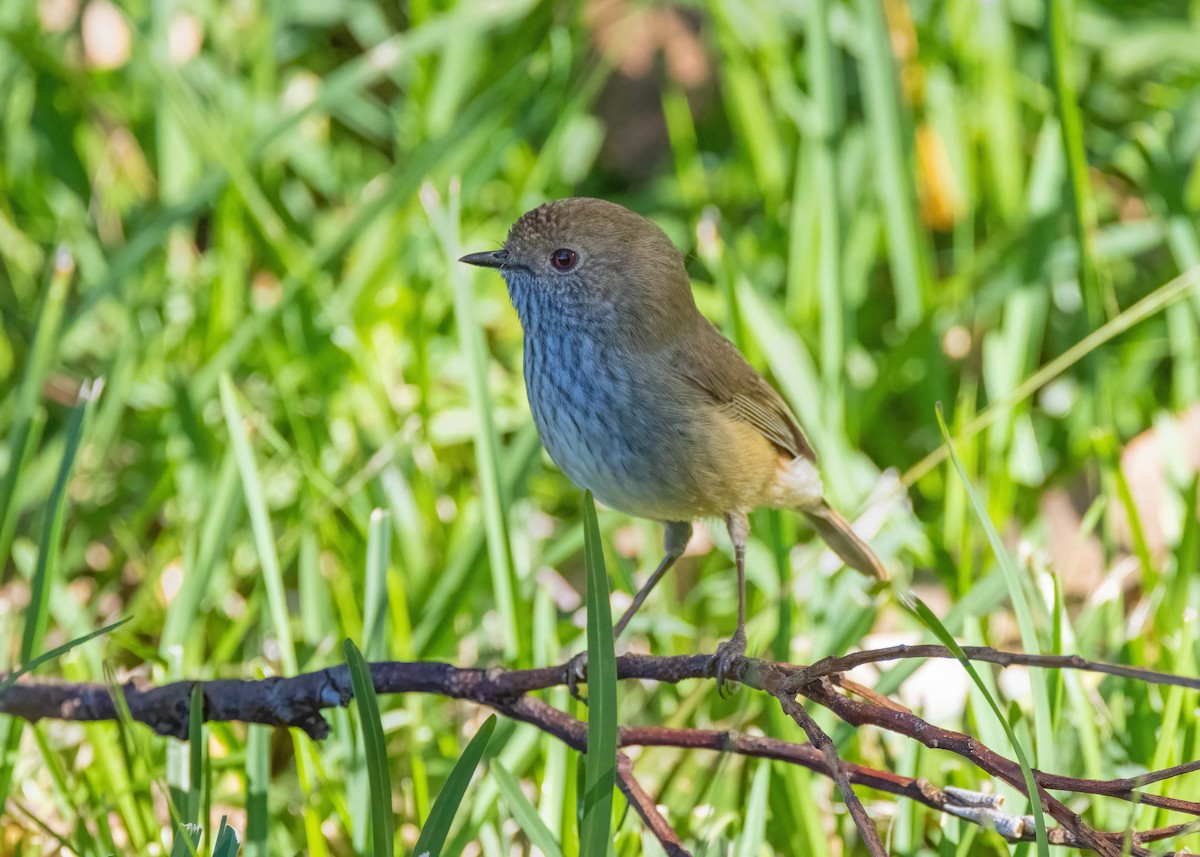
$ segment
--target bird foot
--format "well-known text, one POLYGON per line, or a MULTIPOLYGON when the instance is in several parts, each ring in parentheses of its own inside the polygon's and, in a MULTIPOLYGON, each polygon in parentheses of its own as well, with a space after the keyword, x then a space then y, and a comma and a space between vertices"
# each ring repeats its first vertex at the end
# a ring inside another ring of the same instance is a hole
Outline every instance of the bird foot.
POLYGON ((708 665, 708 673, 715 676, 719 694, 724 697, 733 691, 730 686, 735 680, 730 677, 745 656, 747 644, 744 628, 739 627, 731 639, 719 645, 708 665))
POLYGON ((586 650, 578 653, 569 660, 565 666, 565 679, 570 695, 577 700, 586 704, 586 699, 580 694, 580 684, 586 684, 587 678, 587 670, 588 654, 586 650))

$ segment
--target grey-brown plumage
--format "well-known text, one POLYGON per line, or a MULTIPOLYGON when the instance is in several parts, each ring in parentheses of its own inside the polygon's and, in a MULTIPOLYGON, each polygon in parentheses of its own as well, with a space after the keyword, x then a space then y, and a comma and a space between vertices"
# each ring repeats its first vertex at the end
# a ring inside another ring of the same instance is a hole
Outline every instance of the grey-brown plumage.
POLYGON ((619 634, 652 588, 683 551, 694 519, 719 516, 726 521, 735 549, 739 583, 738 631, 714 656, 714 670, 722 680, 733 662, 744 653, 744 550, 750 510, 762 506, 798 509, 847 564, 880 580, 888 577, 882 563, 842 518, 825 503, 815 453, 787 404, 697 309, 680 253, 656 224, 620 206, 597 199, 575 198, 549 203, 527 213, 513 226, 502 250, 465 256, 462 261, 501 270, 525 332, 525 373, 531 409, 545 447, 570 479, 616 510, 666 523, 666 556, 616 627, 619 634))

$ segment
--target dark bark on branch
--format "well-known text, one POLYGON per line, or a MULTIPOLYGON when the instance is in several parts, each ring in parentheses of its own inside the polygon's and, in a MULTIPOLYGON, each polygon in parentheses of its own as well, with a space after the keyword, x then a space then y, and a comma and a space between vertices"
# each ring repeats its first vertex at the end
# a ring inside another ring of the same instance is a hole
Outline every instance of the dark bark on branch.
MULTIPOLYGON (((1018 765, 967 735, 930 724, 906 708, 838 675, 856 666, 888 660, 953 656, 941 646, 901 646, 828 658, 807 667, 745 659, 735 666, 735 679, 773 695, 819 746, 714 731, 652 727, 622 727, 621 746, 649 745, 712 750, 791 762, 834 778, 873 854, 884 854, 875 829, 850 785, 860 785, 917 800, 925 805, 994 828, 1013 841, 1034 839, 1032 820, 1003 813, 995 796, 952 789, 838 760, 832 744, 794 697, 796 693, 827 708, 852 726, 873 726, 916 739, 930 748, 953 752, 1025 794, 1025 784, 1018 765), (863 698, 853 699, 837 691, 839 685, 863 698)), ((477 702, 532 725, 583 752, 586 748, 586 724, 528 694, 566 683, 564 666, 515 671, 464 669, 441 663, 379 663, 370 665, 377 693, 423 692, 477 702)), ((322 709, 347 705, 352 695, 349 675, 344 665, 291 677, 248 681, 223 679, 203 682, 204 720, 249 722, 298 728, 317 740, 329 733, 322 709)), ((1200 769, 1200 760, 1135 777, 1098 782, 1035 771, 1042 807, 1060 826, 1048 831, 1051 843, 1118 857, 1128 840, 1130 854, 1148 856, 1144 843, 1197 832, 1200 821, 1133 833, 1096 831, 1046 789, 1115 798, 1200 816, 1199 802, 1144 794, 1139 787, 1200 769)), ((44 681, 24 677, 0 694, 0 712, 35 721, 44 718, 85 721, 117 719, 117 709, 105 684, 44 681)), ((156 687, 135 680, 121 687, 132 718, 165 735, 186 739, 193 680, 156 687)), ((1077 657, 1031 656, 974 647, 966 649, 970 658, 1003 666, 1020 665, 1093 671, 1146 682, 1200 688, 1195 679, 1089 662, 1077 657)), ((619 678, 674 682, 708 679, 709 654, 668 657, 626 655, 617 659, 619 678)), ((670 855, 688 853, 672 828, 634 777, 631 762, 622 754, 618 764, 618 787, 670 855)))
MULTIPOLYGON (((799 744, 770 737, 746 735, 725 731, 662 727, 621 727, 620 746, 661 746, 685 749, 700 749, 775 760, 799 765, 820 774, 827 772, 823 756, 812 744, 799 744)), ((1003 805, 998 795, 964 792, 952 788, 944 790, 921 778, 914 778, 843 761, 851 783, 913 800, 933 809, 959 815, 964 810, 985 802, 989 808, 998 809, 1003 805)), ((1076 780, 1038 773, 1040 778, 1092 785, 1087 793, 1114 797, 1145 803, 1146 796, 1135 793, 1130 797, 1124 786, 1131 779, 1110 781, 1076 780)), ((1133 834, 1134 844, 1142 844, 1200 830, 1200 820, 1133 834)), ((1032 822, 1013 826, 1013 839, 1035 841, 1032 822)), ((1080 847, 1060 829, 1049 832, 1051 844, 1080 847)), ((1184 768, 1196 769, 1199 763, 1192 763, 1184 768)), ((1176 768, 1166 770, 1179 773, 1176 768)))
MULTIPOLYGON (((964 757, 985 771, 1004 780, 1009 785, 1026 794, 1024 777, 1018 764, 1000 755, 972 737, 932 725, 913 714, 857 701, 838 694, 826 679, 806 686, 805 695, 831 710, 853 726, 877 725, 919 741, 932 749, 946 750, 964 757)), ((1050 795, 1038 782, 1039 796, 1042 808, 1082 845, 1106 857, 1120 857, 1121 849, 1119 845, 1103 838, 1084 824, 1081 818, 1058 800, 1050 795)))
POLYGON ((783 709, 805 732, 810 742, 821 754, 827 774, 834 780, 865 844, 873 857, 887 857, 886 849, 875 826, 852 787, 847 771, 831 739, 819 726, 795 698, 784 693, 778 693, 777 698, 783 709))
POLYGON ((618 786, 628 801, 635 809, 646 825, 654 834, 670 857, 684 857, 690 853, 673 829, 659 811, 654 802, 633 776, 631 759, 624 753, 618 753, 617 762, 617 778, 618 786))
MULTIPOLYGON (((1089 661, 1077 655, 1034 655, 1001 651, 988 647, 964 646, 963 649, 969 660, 992 663, 1001 667, 1022 666, 1062 669, 1102 673, 1153 684, 1171 685, 1200 690, 1200 679, 1164 673, 1140 668, 1089 661)), ((827 675, 846 671, 861 665, 901 659, 956 659, 955 654, 943 645, 898 645, 891 647, 858 652, 839 657, 828 657, 805 668, 796 674, 794 681, 799 684, 827 675)))

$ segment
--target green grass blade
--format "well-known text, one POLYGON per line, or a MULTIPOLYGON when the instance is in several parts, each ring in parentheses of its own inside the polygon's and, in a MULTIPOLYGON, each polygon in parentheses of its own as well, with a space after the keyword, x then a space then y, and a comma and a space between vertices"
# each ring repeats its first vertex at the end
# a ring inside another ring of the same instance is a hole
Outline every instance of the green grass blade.
POLYGON ((118 682, 114 668, 108 661, 103 666, 104 681, 115 708, 118 739, 116 743, 123 769, 117 762, 116 754, 109 756, 106 766, 109 777, 120 777, 130 792, 117 798, 123 824, 132 828, 131 837, 142 842, 148 841, 158 827, 152 803, 139 799, 141 789, 148 789, 157 760, 147 744, 142 725, 133 720, 124 691, 124 686, 118 682))
MULTIPOLYGON (((1037 631, 1037 625, 1018 569, 1005 547, 987 512, 986 507, 971 482, 950 438, 940 403, 936 409, 938 424, 951 459, 1003 574, 1017 622, 1023 647, 1029 654, 1040 654, 1042 650, 1037 631)), ((1037 743, 1037 759, 1044 768, 1055 770, 1055 743, 1053 733, 1050 701, 1044 674, 1033 672, 1029 675, 1033 701, 1033 711, 1037 743)))
POLYGON ((1044 816, 1037 786, 1028 757, 1001 709, 963 650, 936 616, 921 599, 910 593, 901 599, 904 606, 912 612, 920 622, 930 629, 940 641, 950 649, 963 666, 980 692, 985 698, 1005 732, 1020 765, 1028 794, 1031 800, 1035 824, 1039 857, 1050 857, 1044 816))
POLYGON ((1067 160, 1081 284, 1091 326, 1096 327, 1106 316, 1111 317, 1119 311, 1115 296, 1102 288, 1096 265, 1095 240, 1097 217, 1090 184, 1089 166, 1085 149, 1083 128, 1077 92, 1072 75, 1071 47, 1068 32, 1068 11, 1074 0, 1051 0, 1046 6, 1046 36, 1053 68, 1053 82, 1062 140, 1067 160))
POLYGON ((283 577, 275 547, 275 538, 268 511, 262 483, 249 438, 238 404, 232 381, 227 374, 222 374, 219 381, 220 399, 227 427, 236 458, 266 591, 270 618, 279 644, 283 668, 290 676, 298 672, 298 665, 290 627, 290 614, 287 604, 283 577))
POLYGON ((197 824, 188 823, 177 826, 170 857, 194 857, 197 853, 197 849, 202 833, 201 829, 197 824))
MULTIPOLYGON (((959 443, 967 440, 990 426, 1010 407, 1032 395, 1101 346, 1145 320, 1184 299, 1190 294, 1200 294, 1200 266, 1184 272, 1158 288, 1083 338, 1035 371, 1000 401, 993 403, 965 424, 956 439, 959 443)), ((942 444, 906 472, 901 479, 905 485, 913 485, 944 460, 948 453, 948 447, 942 444)))
POLYGON ((199 824, 202 803, 204 774, 204 721, 203 712, 204 700, 203 683, 198 681, 193 686, 190 701, 188 730, 189 764, 189 787, 184 819, 187 824, 199 824))
POLYGON ((512 552, 507 529, 500 471, 500 445, 487 381, 488 365, 485 342, 473 310, 475 302, 472 278, 457 261, 461 253, 458 222, 458 183, 453 181, 448 205, 443 207, 434 187, 428 183, 421 188, 421 200, 447 258, 451 260, 450 276, 454 287, 455 317, 459 340, 468 360, 467 378, 474 421, 475 454, 482 495, 481 499, 496 609, 502 620, 505 657, 511 660, 520 658, 523 651, 521 625, 515 605, 512 552))
MULTIPOLYGON (((45 730, 34 729, 33 736, 46 771, 49 775, 60 807, 76 807, 80 800, 79 793, 74 788, 74 782, 69 782, 69 777, 74 777, 75 769, 70 769, 52 748, 45 730)), ((84 827, 73 832, 72 850, 77 854, 107 853, 98 835, 84 827)))
MULTIPOLYGON (((422 606, 421 617, 413 633, 413 647, 418 656, 435 642, 439 635, 444 635, 450 624, 446 619, 452 612, 454 603, 469 580, 469 573, 480 555, 491 549, 483 529, 476 526, 470 528, 447 559, 446 567, 430 591, 422 606)), ((500 474, 500 489, 503 496, 509 494, 530 462, 543 453, 536 427, 528 424, 509 444, 500 474)), ((493 569, 493 589, 500 584, 493 569)))
POLYGON ((592 496, 589 490, 584 495, 582 506, 584 526, 584 554, 587 583, 588 721, 586 767, 582 799, 583 809, 580 837, 580 853, 586 855, 604 855, 610 847, 613 797, 615 783, 618 721, 615 655, 608 582, 598 522, 592 496))
POLYGON ((550 830, 521 790, 516 778, 496 759, 489 764, 489 771, 497 784, 503 798, 514 818, 533 846, 539 849, 547 857, 562 857, 562 850, 550 830))
POLYGON ((900 85, 888 25, 881 0, 858 0, 857 9, 865 32, 858 60, 862 70, 864 101, 878 163, 876 167, 880 200, 887 227, 889 260, 895 292, 897 325, 910 329, 922 320, 928 287, 928 262, 924 259, 926 237, 918 221, 913 189, 900 95, 900 85))
POLYGON ((492 714, 483 724, 464 750, 435 801, 412 853, 418 856, 439 857, 459 806, 496 726, 496 717, 492 714))
POLYGON ((817 275, 820 310, 821 374, 824 394, 823 407, 831 412, 830 424, 840 427, 843 404, 845 337, 843 327, 846 311, 842 269, 842 236, 841 215, 837 192, 838 177, 837 138, 842 129, 843 113, 841 77, 838 71, 841 59, 837 53, 829 34, 830 3, 826 0, 811 4, 807 20, 807 31, 812 44, 807 61, 820 130, 815 141, 815 188, 804 187, 798 176, 794 178, 796 201, 816 191, 818 243, 817 275))
POLYGON ((752 781, 749 794, 745 802, 743 829, 735 847, 733 857, 756 857, 760 854, 764 842, 770 793, 770 761, 763 760, 759 762, 752 781))
MULTIPOLYGON (((30 586, 30 602, 25 611, 19 657, 22 664, 31 665, 44 637, 49 618, 50 597, 57 577, 61 543, 68 497, 67 487, 82 437, 85 419, 91 402, 99 391, 101 385, 86 384, 67 422, 65 447, 54 484, 46 503, 35 571, 30 586)), ((0 798, 6 799, 11 785, 12 767, 6 761, 14 756, 23 731, 23 721, 9 719, 0 724, 0 748, 3 752, 0 768, 0 798)))
POLYGON ((11 686, 23 676, 34 671, 39 667, 57 658, 75 648, 95 638, 109 633, 127 623, 133 617, 127 617, 116 622, 65 643, 40 655, 7 675, 0 683, 0 693, 11 686))
POLYGON ((0 558, 7 557, 16 524, 17 512, 17 488, 22 470, 30 452, 33 422, 40 400, 43 382, 59 344, 59 334, 64 308, 75 266, 69 251, 64 247, 57 251, 46 288, 38 308, 31 350, 16 398, 15 412, 8 416, 9 422, 6 428, 9 455, 8 466, 0 483, 0 558))
POLYGON ((65 523, 68 484, 82 437, 85 417, 90 403, 99 389, 86 384, 78 402, 73 409, 67 423, 65 447, 53 488, 48 499, 42 528, 36 569, 31 584, 30 603, 26 613, 19 657, 23 663, 31 661, 45 634, 48 617, 50 594, 57 576, 60 544, 65 523))
MULTIPOLYGON (((720 65, 722 86, 726 93, 731 121, 747 147, 759 188, 768 199, 776 197, 784 186, 786 168, 776 124, 771 121, 772 111, 761 75, 757 73, 746 51, 731 38, 721 39, 720 49, 724 60, 720 65)), ((718 27, 718 34, 730 31, 729 27, 718 27)))
POLYGON ((1116 438, 1112 432, 1098 433, 1095 444, 1098 455, 1107 465, 1112 477, 1118 501, 1125 512, 1135 555, 1141 564, 1142 587, 1148 592, 1153 592, 1158 588, 1160 581, 1159 568, 1153 557, 1146 535, 1146 531, 1129 482, 1121 465, 1121 455, 1116 438))
POLYGON ((1183 499, 1184 527, 1175 550, 1175 563, 1174 572, 1167 581, 1167 594, 1162 603, 1168 608, 1159 610, 1160 621, 1166 634, 1173 635, 1178 634, 1181 624, 1185 621, 1186 611, 1180 610, 1176 606, 1188 603, 1188 593, 1195 571, 1200 565, 1200 474, 1185 487, 1183 499))
POLYGON ((232 449, 223 458, 215 484, 211 488, 201 528, 195 562, 187 569, 182 586, 167 608, 159 650, 165 656, 173 646, 183 646, 208 593, 220 546, 228 542, 240 505, 237 459, 232 449))
POLYGON ((247 727, 246 764, 246 857, 269 857, 268 837, 271 821, 269 813, 268 796, 270 781, 270 740, 273 729, 264 725, 252 724, 247 727))
MULTIPOLYGON (((176 824, 188 822, 187 810, 191 785, 190 774, 190 753, 192 746, 191 741, 183 742, 169 741, 166 745, 166 779, 168 787, 167 800, 171 821, 176 824)), ((169 679, 178 680, 183 678, 181 647, 175 647, 166 654, 166 674, 169 679)), ((189 717, 195 709, 189 708, 189 717)), ((192 727, 189 721, 189 736, 192 727)))
POLYGON ((394 826, 391 807, 392 795, 386 746, 377 699, 369 666, 352 640, 346 639, 343 648, 350 672, 364 740, 370 790, 370 806, 372 854, 376 857, 391 857, 393 850, 393 836, 394 826))
POLYGON ((240 846, 239 838, 236 830, 228 825, 223 815, 213 847, 212 857, 237 857, 240 846))
POLYGON ((368 531, 366 577, 366 588, 364 600, 363 637, 367 660, 386 660, 388 653, 387 649, 388 633, 387 623, 388 613, 388 600, 387 577, 390 560, 391 536, 390 516, 383 509, 374 509, 371 514, 368 531))
POLYGON ((1040 645, 1032 613, 1018 571, 988 515, 986 507, 971 482, 950 438, 940 403, 936 408, 938 424, 952 463, 962 481, 969 500, 977 516, 1004 575, 1017 620, 1022 643, 1027 652, 1034 654, 1040 653, 1040 645))

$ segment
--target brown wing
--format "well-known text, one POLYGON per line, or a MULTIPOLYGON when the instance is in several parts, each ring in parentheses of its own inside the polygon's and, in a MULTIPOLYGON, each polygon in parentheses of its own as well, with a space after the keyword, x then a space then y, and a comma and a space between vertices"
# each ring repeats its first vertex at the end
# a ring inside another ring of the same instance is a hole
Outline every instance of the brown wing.
POLYGON ((781 397, 745 360, 741 353, 706 320, 701 319, 698 336, 689 342, 698 346, 680 355, 680 370, 682 375, 731 415, 753 426, 779 450, 791 458, 803 457, 816 462, 816 456, 797 420, 781 397))

